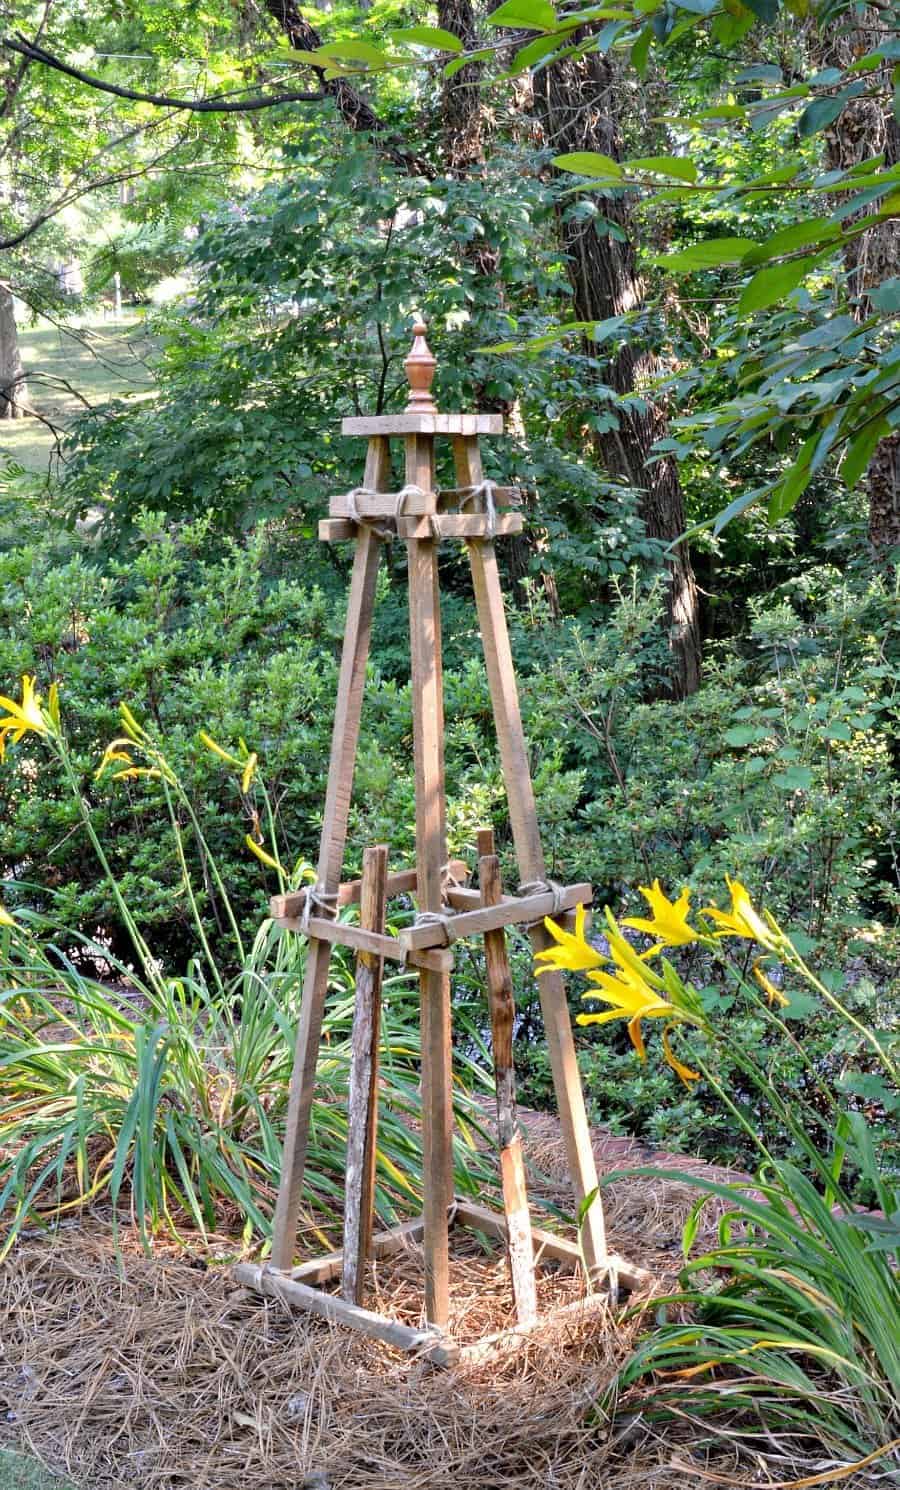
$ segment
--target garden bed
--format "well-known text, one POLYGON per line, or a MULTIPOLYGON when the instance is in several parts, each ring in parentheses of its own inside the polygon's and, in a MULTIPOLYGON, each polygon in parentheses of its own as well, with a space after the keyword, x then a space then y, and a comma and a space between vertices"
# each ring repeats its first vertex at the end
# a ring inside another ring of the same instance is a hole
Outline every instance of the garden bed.
MULTIPOLYGON (((108 1221, 96 1216, 48 1235, 25 1233, 2 1270, 3 1348, 0 1358, 0 1435, 9 1446, 26 1449, 52 1469, 94 1489, 138 1485, 144 1490, 273 1490, 287 1486, 316 1490, 443 1490, 450 1485, 480 1490, 579 1490, 606 1485, 621 1490, 684 1490, 685 1483, 768 1484, 711 1434, 708 1439, 626 1416, 610 1433, 592 1406, 611 1380, 640 1327, 635 1319, 613 1327, 593 1317, 580 1325, 548 1323, 514 1358, 442 1372, 236 1288, 228 1270, 237 1245, 229 1236, 162 1244, 151 1259, 142 1255, 132 1231, 120 1234, 121 1270, 108 1221)), ((638 1178, 616 1182, 608 1192, 607 1214, 612 1245, 670 1281, 678 1263, 680 1227, 694 1197, 686 1185, 638 1178)), ((454 1247, 454 1311, 472 1337, 503 1326, 511 1308, 503 1258, 469 1238, 454 1247)), ((563 1203, 563 1155, 554 1119, 526 1114, 530 1161, 543 1171, 543 1199, 563 1203)), ((378 1305, 414 1322, 421 1307, 421 1275, 414 1255, 378 1268, 378 1305)), ((597 1136, 598 1161, 607 1170, 645 1157, 630 1141, 597 1136)), ((573 1297, 576 1281, 559 1274, 549 1287, 573 1297)), ((786 1481, 807 1467, 785 1462, 786 1481)))

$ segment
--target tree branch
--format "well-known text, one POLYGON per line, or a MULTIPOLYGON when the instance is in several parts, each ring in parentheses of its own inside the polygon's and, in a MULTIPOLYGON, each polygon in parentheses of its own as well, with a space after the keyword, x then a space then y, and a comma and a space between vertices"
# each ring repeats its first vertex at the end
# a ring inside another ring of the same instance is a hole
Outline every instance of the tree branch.
POLYGON ((264 109, 288 103, 321 101, 327 94, 323 91, 296 91, 273 95, 257 95, 241 100, 220 98, 202 99, 183 99, 129 89, 82 71, 27 39, 22 33, 16 33, 14 37, 5 37, 2 42, 4 48, 30 61, 48 66, 96 90, 127 100, 149 103, 159 107, 203 113, 240 113, 264 109))
MULTIPOLYGON (((333 98, 344 121, 353 131, 370 133, 380 154, 408 175, 418 175, 432 181, 435 176, 434 168, 399 136, 390 132, 368 102, 347 79, 324 79, 324 69, 317 69, 324 91, 333 98)), ((292 48, 302 51, 314 51, 323 44, 317 30, 305 19, 294 0, 264 0, 265 8, 285 34, 292 48)))

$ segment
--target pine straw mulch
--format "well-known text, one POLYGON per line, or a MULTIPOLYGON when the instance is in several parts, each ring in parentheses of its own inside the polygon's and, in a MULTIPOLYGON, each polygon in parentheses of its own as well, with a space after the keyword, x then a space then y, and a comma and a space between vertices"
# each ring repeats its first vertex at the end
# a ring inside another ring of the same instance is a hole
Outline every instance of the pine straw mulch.
MULTIPOLYGON (((142 1255, 132 1234, 122 1234, 120 1269, 107 1222, 88 1220, 48 1237, 25 1235, 0 1272, 0 1441, 22 1448, 91 1489, 187 1490, 447 1490, 684 1490, 694 1484, 771 1485, 773 1480, 712 1436, 704 1444, 685 1432, 666 1437, 639 1417, 607 1427, 592 1408, 627 1353, 639 1324, 600 1319, 547 1323, 520 1353, 497 1362, 438 1372, 375 1343, 236 1288, 224 1260, 235 1248, 226 1236, 186 1251, 160 1247, 153 1259, 142 1255)), ((610 1239, 617 1251, 671 1278, 681 1224, 696 1193, 683 1185, 640 1179, 617 1182, 606 1195, 610 1239)), ((476 1338, 511 1322, 511 1305, 502 1254, 483 1252, 476 1238, 454 1231, 451 1328, 461 1340, 476 1338)), ((377 1266, 369 1304, 413 1322, 421 1320, 421 1265, 414 1252, 377 1266)), ((552 1199, 565 1170, 556 1124, 537 1115, 527 1122, 529 1157, 544 1169, 546 1198, 552 1199)), ((549 1271, 542 1285, 543 1305, 572 1301, 580 1284, 570 1275, 549 1271)), ((635 1161, 618 1140, 597 1138, 601 1169, 635 1161)))

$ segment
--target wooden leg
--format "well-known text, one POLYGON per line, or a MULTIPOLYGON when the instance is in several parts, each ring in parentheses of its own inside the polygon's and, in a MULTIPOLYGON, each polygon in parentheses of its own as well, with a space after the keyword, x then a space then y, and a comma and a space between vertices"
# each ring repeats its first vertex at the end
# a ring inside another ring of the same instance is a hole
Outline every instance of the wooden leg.
MULTIPOLYGON (((348 1103, 348 1137, 346 1165, 342 1287, 343 1297, 352 1303, 363 1304, 365 1265, 371 1247, 377 1135, 377 1086, 383 959, 363 950, 357 957, 355 997, 348 1103)), ((384 933, 388 850, 384 845, 364 851, 359 923, 366 929, 384 933)))
MULTIPOLYGON (((514 997, 504 929, 485 933, 484 939, 498 1120, 498 1141, 512 1290, 518 1324, 532 1324, 538 1315, 531 1230, 521 1139, 516 1123, 515 1082, 513 1059, 514 997)), ((479 863, 479 885, 483 905, 500 904, 502 890, 499 861, 494 853, 493 831, 487 830, 478 834, 479 863)))
MULTIPOLYGON (((418 899, 420 911, 441 912, 442 871, 446 858, 444 766, 443 761, 443 707, 441 687, 441 633, 437 581, 437 544, 432 539, 408 541, 408 557, 415 778, 418 899)), ((445 1327, 449 1313, 449 1268, 448 1211, 453 1195, 451 1035, 449 974, 420 969, 422 1101, 424 1184, 425 1313, 429 1324, 445 1327)), ((406 442, 406 480, 430 491, 433 484, 433 437, 409 436, 406 442)))
MULTIPOLYGON (((373 613, 380 543, 369 526, 360 525, 347 608, 342 658, 338 685, 318 869, 318 884, 326 894, 336 893, 340 882, 373 613)), ((320 1037, 330 962, 330 943, 310 938, 288 1106, 280 1186, 273 1225, 272 1266, 288 1270, 293 1262, 320 1037)), ((377 437, 370 441, 366 465, 366 486, 382 490, 389 474, 388 440, 377 437)))
MULTIPOLYGON (((523 881, 543 880, 545 867, 495 551, 493 541, 470 540, 467 544, 513 834, 519 871, 523 881)), ((563 979, 559 973, 547 972, 539 980, 540 999, 557 1103, 576 1202, 580 1202, 597 1188, 597 1176, 563 979)), ((588 1273, 593 1277, 608 1271, 607 1252, 602 1204, 599 1193, 585 1215, 582 1237, 588 1273)), ((458 485, 477 485, 483 478, 476 437, 461 437, 453 441, 458 485)), ((534 926, 530 933, 535 951, 544 949, 550 937, 543 926, 534 926)))

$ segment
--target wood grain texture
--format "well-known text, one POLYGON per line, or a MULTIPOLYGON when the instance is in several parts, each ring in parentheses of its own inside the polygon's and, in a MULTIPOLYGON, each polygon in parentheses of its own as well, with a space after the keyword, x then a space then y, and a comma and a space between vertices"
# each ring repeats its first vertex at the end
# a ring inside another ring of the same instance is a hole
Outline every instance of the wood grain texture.
MULTIPOLYGON (((410 1249, 420 1242, 424 1231, 424 1222, 421 1216, 372 1236, 370 1256, 377 1259, 392 1256, 410 1249)), ((343 1250, 337 1250, 293 1267, 290 1272, 291 1278, 311 1285, 329 1282, 341 1276, 343 1265, 343 1250)))
POLYGON ((255 1264, 241 1263, 232 1270, 235 1281, 259 1293, 280 1299, 294 1309, 313 1314, 382 1341, 402 1351, 419 1355, 436 1365, 447 1366, 455 1364, 459 1359, 459 1346, 436 1329, 416 1329, 295 1280, 289 1276, 255 1264))
POLYGON ((403 413, 371 416, 350 416, 341 420, 342 434, 373 436, 424 434, 432 436, 436 434, 469 436, 503 434, 504 424, 503 415, 450 413, 440 414, 403 413))
MULTIPOLYGON (((360 1305, 363 1301, 366 1261, 371 1247, 377 1134, 377 1092, 383 958, 368 951, 360 951, 357 958, 348 1099, 348 1135, 345 1181, 342 1290, 343 1298, 360 1305)), ((364 929, 382 933, 385 922, 388 849, 383 845, 364 850, 359 924, 364 929)))
MULTIPOLYGON (((443 746, 444 725, 443 712, 440 613, 438 591, 437 546, 432 540, 411 540, 407 544, 415 779, 417 878, 419 907, 423 911, 440 912, 442 900, 443 867, 446 859, 446 818, 443 746)), ((447 1213, 453 1190, 450 986, 448 975, 420 970, 420 1003, 424 1193, 425 1306, 428 1323, 444 1327, 449 1315, 449 1262, 447 1213)), ((429 490, 433 488, 433 440, 429 435, 411 435, 406 438, 406 481, 429 490)))
MULTIPOLYGON (((521 1139, 517 1130, 513 1046, 515 1004, 504 929, 485 933, 484 941, 498 1125, 498 1139, 504 1208, 507 1225, 507 1247, 514 1304, 519 1324, 529 1324, 538 1317, 529 1211, 521 1139)), ((483 853, 488 846, 493 850, 493 836, 479 833, 479 882, 485 906, 497 905, 503 896, 499 860, 493 852, 483 853)))
MULTIPOLYGON (((371 632, 380 545, 369 529, 360 529, 351 580, 338 685, 318 868, 318 882, 327 893, 336 893, 340 882, 371 632)), ((329 968, 330 943, 312 938, 309 946, 288 1106, 280 1185, 273 1225, 272 1263, 287 1270, 293 1260, 307 1147, 309 1123, 329 968)), ((370 441, 365 470, 365 484, 373 489, 384 488, 389 478, 389 454, 387 440, 379 438, 370 441)))
MULTIPOLYGON (((515 849, 522 882, 545 879, 545 866, 494 544, 473 540, 467 544, 515 849)), ((546 972, 537 980, 558 1110, 576 1202, 597 1190, 597 1176, 563 978, 557 972, 546 972)), ((602 1203, 598 1192, 585 1217, 582 1232, 585 1260, 590 1279, 599 1279, 607 1270, 607 1251, 602 1203)), ((462 437, 453 440, 457 484, 476 485, 483 479, 477 439, 462 437)), ((543 950, 552 939, 540 923, 529 930, 534 951, 543 950)))
MULTIPOLYGON (((503 897, 497 905, 478 907, 453 914, 450 921, 454 940, 469 936, 482 936, 487 932, 497 930, 509 925, 531 922, 553 914, 557 896, 553 890, 520 897, 503 897)), ((426 924, 400 930, 398 937, 400 944, 411 949, 441 945, 445 939, 445 930, 440 924, 426 924)), ((578 905, 589 902, 593 892, 589 884, 584 883, 561 888, 559 896, 561 910, 571 909, 578 905)))
MULTIPOLYGON (((270 916, 275 920, 299 918, 305 907, 307 892, 305 888, 297 891, 270 897, 270 916)), ((408 893, 415 898, 417 890, 417 870, 413 868, 389 874, 387 878, 386 891, 388 898, 408 893)), ((360 902, 362 879, 341 882, 338 892, 338 906, 342 907, 360 902)), ((453 878, 461 884, 469 878, 469 866, 462 860, 454 859, 449 862, 449 871, 453 878)))

